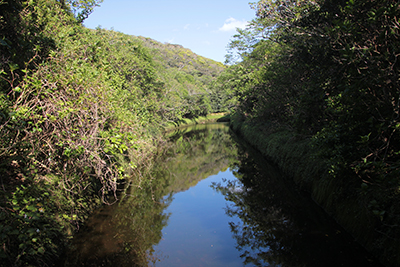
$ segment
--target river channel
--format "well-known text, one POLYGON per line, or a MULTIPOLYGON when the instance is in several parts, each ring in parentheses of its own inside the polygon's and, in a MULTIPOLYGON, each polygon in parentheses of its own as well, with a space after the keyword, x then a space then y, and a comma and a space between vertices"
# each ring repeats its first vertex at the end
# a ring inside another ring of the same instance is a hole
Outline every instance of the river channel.
POLYGON ((73 239, 65 260, 64 266, 273 266, 303 267, 338 266, 381 266, 377 262, 311 200, 307 194, 298 190, 278 169, 263 158, 260 154, 248 147, 236 136, 231 132, 226 124, 209 124, 181 129, 169 135, 169 143, 164 153, 149 169, 134 177, 120 197, 120 201, 110 206, 105 206, 96 211, 73 239))

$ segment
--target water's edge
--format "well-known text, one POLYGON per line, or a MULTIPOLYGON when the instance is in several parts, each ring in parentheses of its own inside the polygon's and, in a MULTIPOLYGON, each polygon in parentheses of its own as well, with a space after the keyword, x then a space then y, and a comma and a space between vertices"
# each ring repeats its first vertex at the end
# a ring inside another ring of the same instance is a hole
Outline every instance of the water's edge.
POLYGON ((392 267, 399 266, 400 262, 400 253, 398 253, 400 246, 400 241, 396 240, 376 231, 375 226, 376 218, 364 207, 359 204, 367 201, 358 197, 350 198, 341 193, 347 190, 340 183, 326 175, 326 169, 321 168, 321 164, 316 164, 310 156, 309 158, 311 147, 303 140, 298 140, 292 135, 282 132, 268 135, 261 132, 257 125, 251 125, 238 118, 232 118, 230 124, 231 129, 251 146, 257 150, 265 157, 273 162, 302 189, 310 193, 312 199, 320 206, 340 225, 353 236, 355 240, 380 261, 383 265, 392 267))
MULTIPOLYGON (((235 205, 226 206, 227 214, 240 217, 245 223, 225 224, 233 227, 231 231, 242 251, 247 263, 270 263, 285 266, 379 266, 377 262, 347 235, 343 229, 326 216, 325 212, 310 200, 310 196, 297 188, 291 179, 285 176, 282 171, 246 142, 246 140, 230 132, 227 124, 215 124, 196 126, 176 130, 177 135, 169 136, 172 144, 163 154, 160 161, 155 161, 150 175, 153 179, 143 179, 150 182, 139 183, 134 179, 125 191, 126 196, 112 206, 106 206, 96 211, 74 239, 66 260, 62 266, 144 266, 159 263, 169 267, 168 262, 160 263, 163 249, 157 249, 158 244, 162 244, 164 239, 173 238, 169 233, 192 234, 190 240, 196 240, 197 245, 202 244, 209 249, 221 249, 223 244, 211 240, 201 243, 201 236, 211 236, 202 233, 193 238, 196 229, 182 231, 189 225, 198 225, 196 221, 181 220, 178 228, 167 228, 172 213, 167 210, 175 196, 189 192, 205 179, 220 174, 227 178, 229 169, 234 172, 238 182, 224 181, 215 185, 214 189, 235 205)), ((213 260, 215 266, 217 258, 231 259, 224 254, 222 250, 217 254, 197 252, 194 256, 188 252, 189 244, 180 250, 179 260, 189 257, 191 261, 200 255, 205 255, 196 262, 207 261, 207 265, 213 260)), ((201 220, 212 213, 210 209, 203 207, 203 202, 197 199, 194 206, 187 208, 192 216, 195 211, 204 214, 201 220)), ((188 240, 177 240, 175 245, 164 245, 172 256, 177 247, 187 244, 188 240)), ((215 216, 208 222, 215 228, 218 224, 215 216)), ((226 243, 231 233, 221 239, 226 243)), ((185 198, 184 205, 188 204, 189 199, 185 198)), ((211 237, 218 237, 214 231, 211 237)), ((219 266, 226 266, 219 261, 219 266)))

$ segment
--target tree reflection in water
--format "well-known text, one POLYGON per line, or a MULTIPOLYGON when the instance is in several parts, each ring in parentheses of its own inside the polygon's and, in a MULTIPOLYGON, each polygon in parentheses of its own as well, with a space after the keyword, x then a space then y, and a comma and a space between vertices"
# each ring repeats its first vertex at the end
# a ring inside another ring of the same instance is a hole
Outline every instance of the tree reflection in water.
MULTIPOLYGON (((141 184, 141 190, 137 190, 134 186, 129 187, 124 198, 116 204, 111 206, 104 206, 89 218, 84 227, 74 238, 71 247, 67 254, 64 266, 143 266, 154 265, 158 258, 149 251, 153 244, 158 243, 162 237, 161 229, 166 226, 170 214, 166 214, 164 210, 172 201, 171 197, 164 197, 164 190, 161 188, 166 187, 166 180, 160 179, 155 179, 153 181, 141 184)), ((158 177, 164 177, 160 173, 158 177)))
POLYGON ((228 201, 226 211, 229 216, 240 218, 241 223, 229 224, 245 264, 260 266, 336 266, 380 266, 375 262, 365 258, 366 253, 358 246, 313 203, 286 184, 283 177, 257 153, 248 148, 244 148, 234 142, 226 126, 216 125, 210 125, 191 131, 181 131, 172 136, 168 147, 152 167, 133 177, 124 197, 116 205, 103 207, 92 216, 74 239, 63 266, 147 266, 156 264, 158 260, 163 260, 162 255, 156 255, 153 249, 162 239, 162 229, 167 225, 170 215, 166 210, 172 200, 175 193, 187 190, 209 176, 228 169, 232 170, 237 180, 214 184, 213 188, 222 193, 228 201))
POLYGON ((154 265, 158 261, 163 259, 161 255, 156 255, 152 247, 159 243, 162 237, 162 229, 167 225, 170 214, 165 212, 172 200, 175 193, 186 190, 211 175, 215 174, 224 169, 236 158, 237 152, 227 125, 216 124, 199 126, 192 129, 185 129, 175 132, 171 137, 162 154, 151 164, 151 168, 145 169, 133 176, 130 183, 119 202, 111 206, 105 206, 100 209, 88 219, 85 225, 74 238, 65 258, 60 265, 69 266, 145 266, 154 265))
POLYGON ((230 223, 231 230, 237 243, 237 248, 241 253, 244 264, 260 266, 305 266, 309 267, 332 266, 381 266, 374 259, 368 258, 366 252, 352 240, 350 236, 346 233, 306 196, 297 190, 270 164, 264 160, 260 154, 248 148, 239 150, 238 161, 230 166, 238 180, 234 181, 225 181, 219 184, 214 184, 213 188, 222 193, 228 201, 226 212, 231 217, 238 216, 242 222, 238 224, 230 223))

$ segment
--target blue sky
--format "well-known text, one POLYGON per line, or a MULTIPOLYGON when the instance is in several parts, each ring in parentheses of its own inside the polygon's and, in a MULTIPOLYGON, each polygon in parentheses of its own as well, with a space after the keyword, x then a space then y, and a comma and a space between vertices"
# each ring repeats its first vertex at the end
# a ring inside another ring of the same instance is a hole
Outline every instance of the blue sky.
POLYGON ((248 21, 254 18, 255 12, 251 9, 247 0, 203 0, 199 1, 183 0, 104 0, 100 7, 97 7, 91 15, 84 22, 85 26, 93 29, 99 26, 106 29, 110 29, 132 35, 148 37, 163 43, 179 44, 191 50, 196 54, 222 62, 225 60, 226 48, 230 41, 232 36, 236 33, 236 27, 244 27, 248 21))

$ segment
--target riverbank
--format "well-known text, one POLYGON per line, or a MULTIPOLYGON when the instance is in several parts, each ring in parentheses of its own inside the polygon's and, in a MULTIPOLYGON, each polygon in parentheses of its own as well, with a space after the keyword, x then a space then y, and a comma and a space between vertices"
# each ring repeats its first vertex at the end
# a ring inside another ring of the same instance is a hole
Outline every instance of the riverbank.
POLYGON ((189 119, 190 118, 185 118, 176 122, 169 122, 164 128, 164 129, 167 133, 169 131, 178 129, 180 127, 186 127, 192 125, 202 124, 214 122, 228 122, 230 119, 230 115, 226 113, 212 113, 206 116, 200 116, 195 118, 189 119))
POLYGON ((366 188, 354 182, 351 177, 335 177, 334 173, 329 173, 329 163, 318 157, 318 150, 313 146, 310 138, 299 136, 285 129, 273 128, 263 124, 251 124, 242 117, 234 116, 231 120, 231 128, 266 157, 272 161, 301 188, 309 192, 314 201, 318 204, 355 238, 355 240, 363 246, 383 263, 387 266, 399 266, 400 260, 399 250, 400 246, 398 223, 400 222, 397 202, 389 201, 384 192, 378 188, 371 189, 372 184, 366 188), (387 224, 387 217, 391 218, 391 225, 387 224))

